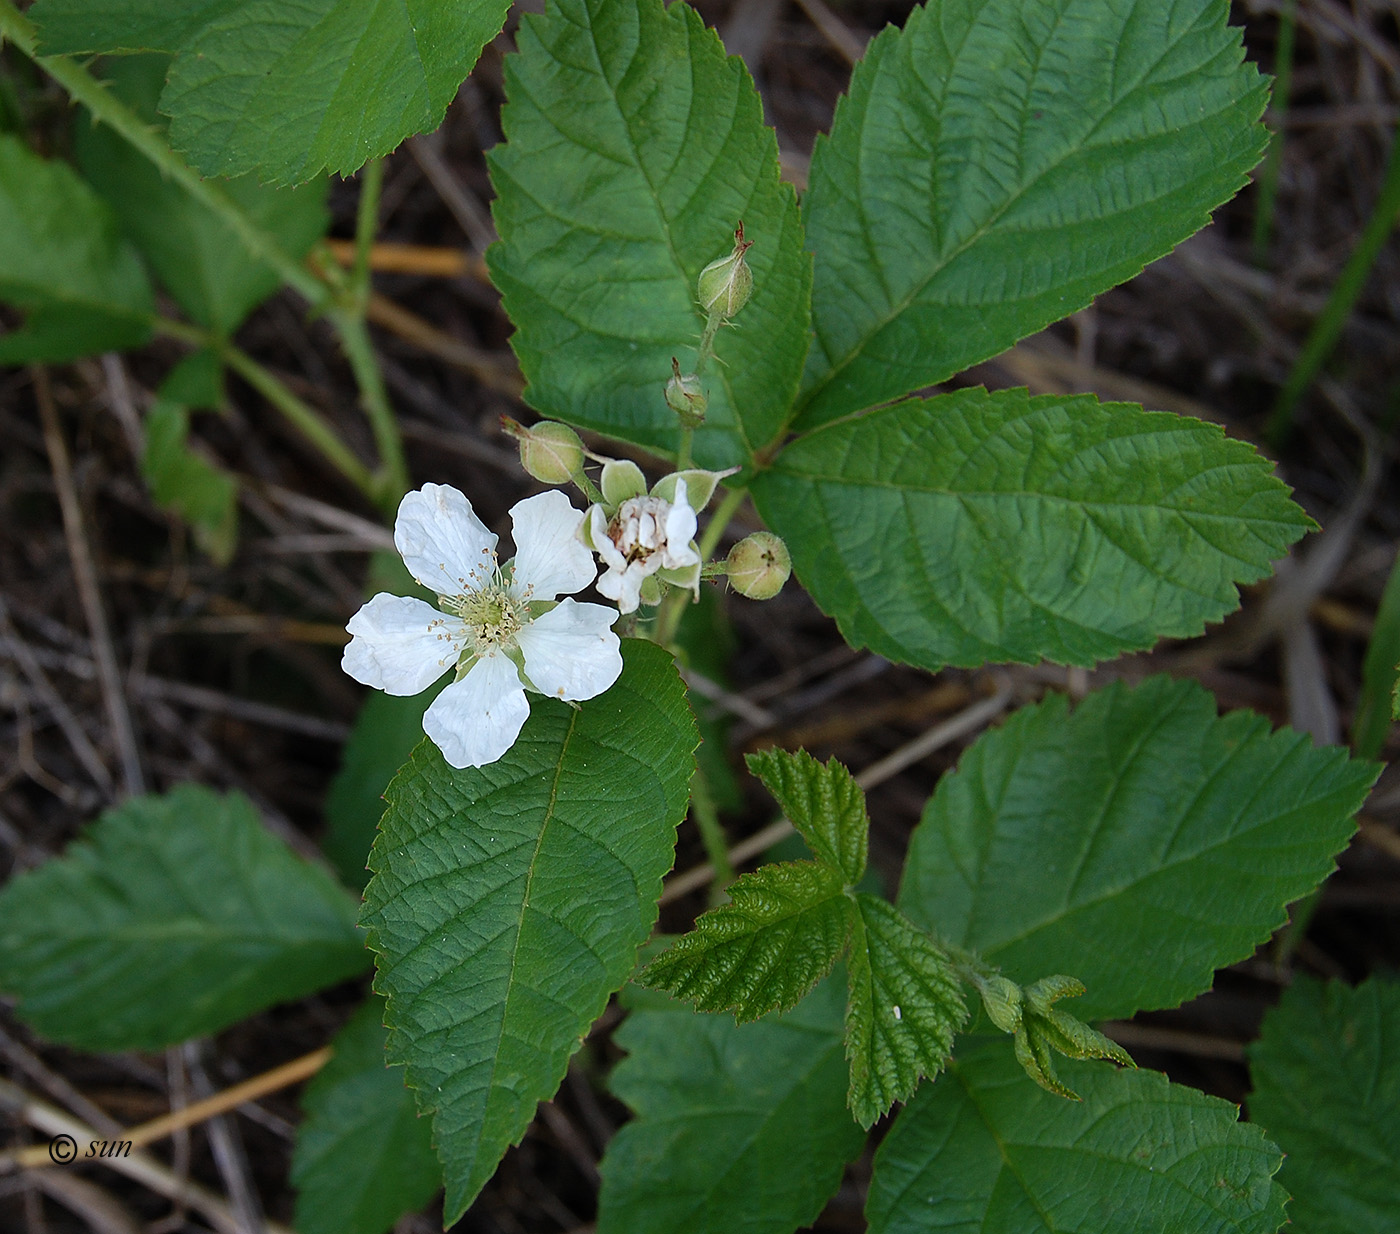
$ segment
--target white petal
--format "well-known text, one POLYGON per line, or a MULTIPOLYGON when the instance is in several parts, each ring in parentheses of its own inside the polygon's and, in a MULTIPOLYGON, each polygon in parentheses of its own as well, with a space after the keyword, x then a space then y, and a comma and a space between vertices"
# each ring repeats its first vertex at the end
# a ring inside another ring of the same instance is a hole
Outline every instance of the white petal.
POLYGON ((517 548, 512 587, 517 597, 529 588, 533 600, 554 600, 558 595, 576 592, 592 583, 597 573, 592 554, 576 535, 584 514, 576 509, 562 491, 551 490, 517 503, 510 511, 514 524, 513 537, 517 548))
POLYGON ((463 625, 419 599, 380 593, 374 597, 350 619, 346 629, 353 637, 343 653, 342 667, 355 681, 404 697, 418 694, 458 661, 464 630, 463 625))
POLYGON ((525 672, 532 683, 545 693, 566 700, 589 699, 605 691, 616 681, 622 670, 619 638, 610 628, 618 611, 597 604, 581 603, 566 598, 557 607, 538 618, 520 631, 517 638, 525 659, 525 672))
POLYGON ((689 504, 685 479, 678 479, 676 487, 676 499, 667 515, 666 524, 666 534, 665 565, 669 568, 681 568, 695 564, 699 561, 698 553, 689 547, 689 542, 694 538, 697 528, 696 514, 689 504))
MULTIPOLYGON (((617 602, 621 613, 626 614, 636 611, 639 605, 641 584, 649 572, 641 562, 635 562, 620 569, 614 567, 603 574, 597 581, 597 588, 600 594, 617 602)), ((660 562, 655 556, 651 560, 660 562)))
POLYGON ((626 559, 608 535, 608 519, 601 505, 594 504, 588 511, 590 536, 596 550, 603 561, 610 569, 621 571, 626 568, 626 559))
POLYGON ((498 761, 514 743, 529 714, 529 708, 516 666, 502 653, 497 652, 479 659, 463 679, 448 686, 426 711, 423 722, 424 731, 439 747, 448 763, 457 768, 477 767, 498 761))
POLYGON ((457 596, 490 579, 494 564, 491 554, 499 538, 487 529, 475 514, 466 496, 449 485, 428 484, 405 495, 399 506, 394 532, 395 544, 414 579, 441 595, 457 596))

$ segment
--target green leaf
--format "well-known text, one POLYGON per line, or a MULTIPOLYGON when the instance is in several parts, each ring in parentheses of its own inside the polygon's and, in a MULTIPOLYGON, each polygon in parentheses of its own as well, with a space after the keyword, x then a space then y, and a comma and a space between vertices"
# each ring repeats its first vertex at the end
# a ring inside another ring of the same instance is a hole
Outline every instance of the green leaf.
POLYGON ((148 411, 143 426, 144 450, 140 468, 155 502, 172 511, 193 527, 197 541, 216 563, 224 565, 232 558, 237 543, 237 479, 188 447, 189 413, 182 405, 159 398, 148 411))
POLYGON ((841 1182, 844 1163, 859 1155, 865 1139, 846 1111, 841 985, 835 977, 822 983, 790 1013, 738 1026, 727 1017, 693 1013, 686 1005, 665 999, 635 1010, 613 1038, 629 1055, 612 1073, 609 1087, 638 1114, 614 1136, 602 1161, 597 1234, 784 1234, 812 1223, 841 1182))
POLYGON ((656 918, 662 876, 673 863, 675 830, 685 811, 697 735, 671 655, 652 643, 625 639, 623 675, 607 692, 576 707, 536 697, 521 736, 501 760, 477 770, 453 771, 430 741, 422 743, 386 793, 390 804, 369 860, 373 872, 362 917, 378 959, 377 989, 388 997, 389 1058, 405 1065, 421 1110, 434 1114, 434 1138, 446 1177, 445 1221, 455 1222, 490 1176, 507 1147, 521 1138, 540 1100, 551 1097, 589 1026, 629 975, 656 918))
POLYGON ((1391 727, 1393 703, 1400 700, 1400 622, 1400 557, 1396 558, 1384 590, 1364 662, 1362 690, 1352 730, 1352 746, 1359 757, 1374 758, 1381 753, 1391 727))
POLYGON ((783 812, 821 860, 840 871, 848 885, 859 884, 866 867, 869 822, 863 791, 846 768, 833 758, 823 765, 804 750, 792 752, 770 750, 747 755, 747 765, 772 793, 783 812))
POLYGON ((362 889, 368 880, 367 859, 386 805, 383 792, 423 738, 422 716, 448 682, 446 677, 419 695, 404 697, 389 695, 377 690, 369 691, 342 752, 342 762, 328 790, 325 808, 327 827, 321 846, 345 885, 362 889))
POLYGON ((696 280, 704 265, 730 252, 735 224, 744 223, 754 284, 753 297, 716 341, 717 362, 705 373, 709 407, 694 444, 697 464, 717 468, 743 464, 781 433, 795 394, 807 345, 811 269, 792 188, 778 181, 777 146, 748 73, 690 6, 651 0, 558 0, 543 17, 524 16, 517 39, 520 53, 506 58, 505 142, 490 153, 499 243, 488 254, 492 275, 517 330, 512 341, 529 384, 525 398, 542 413, 668 454, 675 450, 680 425, 662 397, 674 355, 688 373, 705 323, 696 302, 696 280))
MULTIPOLYGON (((239 239, 220 217, 198 203, 109 127, 95 125, 85 113, 76 125, 75 154, 85 176, 111 206, 123 230, 138 247, 157 276, 193 320, 224 336, 231 335, 251 310, 282 286, 275 270, 249 257, 239 239)), ((287 255, 300 260, 325 233, 330 218, 325 206, 328 184, 324 178, 298 189, 275 189, 247 176, 220 184, 224 191, 261 229, 276 238, 287 255)), ((108 87, 150 124, 159 125, 156 105, 169 61, 165 56, 132 56, 109 61, 104 72, 108 87)))
POLYGON ((898 1117, 876 1155, 866 1212, 870 1234, 922 1234, 935 1226, 941 1234, 1140 1234, 1150 1231, 1197 1234, 1271 1234, 1283 1223, 1285 1192, 1273 1179, 1281 1155, 1256 1126, 1238 1123, 1236 1107, 1186 1087, 1172 1085, 1158 1072, 1120 1071, 1095 1063, 1070 1063, 1066 1068, 1082 1102, 1069 1102, 1028 1085, 1005 1042, 994 1041, 963 1051, 936 1085, 924 1087, 898 1117))
POLYGON ((902 32, 889 27, 870 44, 836 113, 829 138, 818 138, 803 206, 809 242, 817 257, 813 297, 816 340, 808 361, 798 426, 810 428, 945 379, 1089 303, 1095 295, 1127 279, 1204 225, 1212 209, 1236 193, 1264 151, 1268 133, 1259 123, 1268 87, 1252 64, 1243 64, 1239 30, 1227 29, 1225 0, 1074 0, 1028 6, 1021 0, 944 0, 913 10, 902 32))
POLYGON ((384 1234, 403 1213, 420 1209, 442 1186, 441 1170, 432 1149, 429 1122, 418 1117, 413 1095, 404 1085, 403 1072, 386 1064, 382 999, 372 996, 334 1038, 332 1058, 308 1086, 301 1100, 307 1117, 298 1130, 290 1177, 298 1192, 294 1224, 300 1234, 384 1234))
POLYGON ((93 0, 38 0, 27 13, 39 28, 41 52, 51 54, 159 51, 176 55, 159 105, 171 118, 170 141, 205 175, 234 176, 256 171, 261 180, 282 184, 304 181, 325 170, 348 175, 368 160, 388 153, 410 135, 435 129, 484 45, 500 31, 510 0, 363 2, 359 0, 308 0, 294 5, 270 0, 108 0, 94 10, 93 0))
POLYGON ((1091 395, 1030 397, 1026 391, 969 388, 942 397, 908 402, 800 438, 754 481, 753 495, 768 525, 787 540, 798 576, 851 643, 923 668, 1048 659, 1080 665, 1151 646, 1157 638, 1194 636, 1239 605, 1236 584, 1257 581, 1311 523, 1255 450, 1200 421, 1120 403, 1101 404, 1091 395))
POLYGON ((968 1017, 961 987, 945 953, 883 899, 862 893, 856 896, 859 912, 853 935, 849 963, 849 999, 846 1017, 847 1052, 850 1076, 848 1105, 860 1125, 869 1128, 894 1102, 908 1099, 922 1077, 936 1075, 950 1055, 954 1035, 968 1017))
POLYGON ((843 952, 851 926, 852 907, 838 869, 816 861, 766 865, 739 878, 726 889, 730 902, 702 914, 691 931, 648 965, 637 979, 642 985, 666 990, 704 1011, 732 1010, 737 1023, 754 1020, 776 1009, 787 1010, 796 1005, 831 969, 843 952))
POLYGON ((955 772, 942 778, 912 839, 898 902, 911 919, 957 946, 973 948, 1016 980, 1058 971, 1078 977, 1089 989, 1073 1010, 1085 1019, 1128 1017, 1139 1010, 1174 1006, 1210 987, 1214 969, 1243 959, 1286 919, 1285 906, 1316 888, 1355 829, 1353 819, 1379 769, 1286 728, 1273 733, 1265 718, 1242 710, 1217 718, 1214 698, 1194 682, 1154 676, 1132 690, 1117 683, 1084 699, 1071 715, 1061 694, 1021 710, 968 749, 955 772))
POLYGON ((138 796, 107 812, 59 857, 13 880, 0 896, 0 990, 19 997, 18 1016, 48 1039, 90 1050, 155 1049, 214 1032, 274 1004, 299 998, 361 972, 370 960, 355 929, 355 903, 331 877, 298 857, 265 829, 250 801, 238 794, 220 795, 200 785, 181 785, 163 796, 138 796))
POLYGON ((0 133, 0 300, 20 308, 28 317, 24 328, 0 335, 0 364, 65 361, 108 350, 138 346, 149 337, 153 295, 134 249, 122 238, 109 209, 64 163, 40 159, 14 137, 0 133))
POLYGON ((1372 978, 1354 989, 1339 983, 1322 984, 1299 976, 1264 1020, 1260 1038, 1249 1050, 1254 1093, 1249 1100, 1249 1115, 1275 1138, 1286 1154, 1281 1180, 1294 1197, 1289 1213, 1296 1234, 1352 1234, 1393 1229, 1400 1206, 1400 983, 1372 978))

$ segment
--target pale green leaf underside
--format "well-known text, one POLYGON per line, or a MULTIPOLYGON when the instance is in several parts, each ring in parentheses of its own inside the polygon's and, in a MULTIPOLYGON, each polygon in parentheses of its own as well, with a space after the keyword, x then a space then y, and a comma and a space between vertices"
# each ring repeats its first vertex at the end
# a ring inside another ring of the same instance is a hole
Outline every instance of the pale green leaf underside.
POLYGON ((808 360, 798 425, 806 429, 940 381, 1083 306, 1096 295, 1135 274, 1205 224, 1211 210, 1236 192, 1264 150, 1266 85, 1252 64, 1243 64, 1239 31, 1227 29, 1225 0, 1070 0, 1029 6, 1022 0, 937 0, 912 12, 903 31, 888 29, 870 45, 834 118, 830 138, 818 139, 803 207, 808 240, 816 256, 813 308, 816 340, 808 360))
POLYGON ((1083 1019, 1129 1016, 1139 1010, 1174 1006, 1208 988, 1215 968, 1243 959, 1285 920, 1285 905, 1315 888, 1354 829, 1353 819, 1378 771, 1375 765, 1351 760, 1338 748, 1315 748, 1307 737, 1244 710, 1217 717, 1213 696, 1193 682, 1154 676, 1133 690, 1117 684, 1087 697, 1071 715, 1061 694, 1021 710, 966 751, 956 771, 941 781, 911 842, 898 903, 905 913, 951 943, 975 949, 1017 981, 1052 972, 1072 974, 1088 987, 1070 1010, 1083 1019))
POLYGON ((1103 1063, 1065 1062, 1065 1078, 1084 1100, 1072 1103, 1030 1085, 1014 1059, 1009 1043, 997 1039, 963 1051, 935 1085, 925 1086, 901 1113, 877 1153, 866 1211, 870 1234, 922 1234, 936 1227, 940 1234, 1144 1234, 1148 1231, 1199 1234, 1272 1234, 1283 1223, 1285 1192, 1273 1179, 1281 1155, 1256 1127, 1238 1122, 1236 1107, 1147 1071, 1121 1071, 1103 1063))
POLYGON ((121 236, 108 207, 63 163, 41 159, 11 135, 0 134, 0 301, 25 311, 28 320, 21 329, 0 335, 0 363, 59 362, 102 351, 139 345, 149 336, 153 297, 136 252, 121 236))
POLYGON ((784 813, 820 859, 840 871, 847 884, 858 885, 866 868, 869 823, 863 792, 848 770, 833 758, 823 765, 804 750, 793 752, 770 750, 747 755, 748 766, 772 793, 784 813))
POLYGON ((1248 1103, 1250 1117, 1264 1128, 1287 1154, 1280 1180, 1293 1197, 1289 1210, 1290 1230, 1300 1234, 1352 1234, 1393 1229, 1400 1210, 1400 982, 1372 978, 1356 988, 1299 977, 1265 1018, 1260 1038, 1249 1050, 1253 1091, 1248 1103))
POLYGON ((386 793, 390 803, 369 861, 373 872, 362 917, 379 960, 376 988, 388 998, 389 1058, 406 1065, 422 1111, 433 1113, 434 1139, 446 1178, 445 1219, 458 1218, 532 1120, 537 1102, 552 1096, 584 1034, 634 968, 637 950, 654 924, 662 877, 672 864, 676 827, 685 811, 697 736, 671 655, 652 643, 623 639, 624 672, 614 687, 577 707, 536 697, 520 738, 499 761, 477 770, 453 771, 430 741, 422 743, 386 793))
POLYGON ((290 1177, 298 1192, 295 1223, 298 1234, 385 1234, 403 1213, 423 1207, 441 1187, 441 1171, 432 1149, 429 1120, 419 1119, 413 1094, 405 1087, 403 1072, 386 1064, 382 1000, 372 995, 332 1041, 333 1057, 309 1085, 301 1101, 307 1117, 298 1129, 290 1177))
POLYGON ((653 997, 642 1001, 613 1039, 629 1056, 611 1073, 610 1088, 638 1114, 613 1137, 602 1163, 597 1234, 787 1234, 812 1222, 840 1184, 844 1163, 858 1155, 865 1140, 845 1109, 846 1067, 843 1057, 842 988, 838 977, 822 983, 790 1013, 739 1026, 725 1016, 697 1014, 686 1005, 653 997))
POLYGON ((388 153, 410 135, 434 129, 486 43, 500 31, 510 0, 296 0, 102 0, 39 0, 28 13, 39 29, 40 50, 46 54, 160 50, 176 54, 160 109, 171 117, 170 140, 205 175, 235 176, 255 171, 261 180, 279 184, 300 183, 325 170, 349 175, 369 159, 388 153))
POLYGON ((856 897, 859 909, 849 960, 849 998, 846 1018, 847 1052, 850 1077, 847 1105, 858 1122, 868 1128, 895 1103, 912 1095, 921 1077, 935 1077, 949 1055, 955 1033, 967 1016, 960 983, 946 956, 884 899, 862 893, 856 897))
POLYGON ((678 422, 662 398, 674 355, 689 372, 705 322, 696 304, 696 279, 704 265, 730 252, 736 223, 744 223, 754 281, 753 297, 715 342, 718 357, 704 375, 710 405, 694 446, 701 466, 742 465, 780 433, 795 394, 807 345, 811 271, 792 187, 779 184, 776 136, 763 124, 760 100, 740 60, 726 57, 718 39, 691 7, 654 0, 560 0, 543 17, 525 16, 517 40, 520 52, 506 60, 505 143, 491 152, 495 220, 502 240, 487 256, 516 331, 512 341, 527 379, 526 399, 542 413, 667 453, 676 450, 678 422))
MULTIPOLYGON (((190 318, 224 336, 231 335, 253 308, 282 286, 275 270, 250 258, 241 241, 222 219, 190 196, 110 128, 96 125, 82 112, 75 128, 75 155, 84 175, 107 201, 122 227, 190 318)), ((221 184, 222 190, 291 257, 299 261, 325 232, 330 219, 325 207, 328 183, 324 180, 294 190, 268 188, 249 176, 221 184)), ((147 123, 160 124, 156 106, 169 62, 164 56, 133 56, 114 59, 105 66, 107 85, 147 123)))
POLYGON ((19 997, 18 1016, 46 1038, 90 1050, 155 1049, 224 1028, 263 1008, 306 995, 362 972, 370 960, 355 929, 355 903, 328 875, 298 857, 264 827, 251 803, 237 793, 223 796, 198 785, 182 785, 163 796, 137 797, 107 812, 59 857, 14 880, 0 896, 0 990, 19 997))
POLYGON ((733 1010, 736 1022, 752 1021, 773 1010, 793 1008, 831 969, 845 949, 854 909, 838 870, 819 862, 771 863, 739 878, 727 888, 729 902, 700 916, 693 930, 650 963, 638 979, 641 983, 691 1001, 702 1011, 733 1010))
POLYGON ((972 388, 927 400, 908 400, 859 419, 829 426, 795 442, 754 482, 753 495, 768 525, 787 540, 797 574, 824 611, 836 618, 847 640, 895 660, 932 668, 1003 661, 1088 664, 1171 637, 1193 636, 1238 606, 1237 584, 1257 581, 1310 524, 1263 457, 1204 422, 1083 395, 1030 397, 1026 391, 972 388))

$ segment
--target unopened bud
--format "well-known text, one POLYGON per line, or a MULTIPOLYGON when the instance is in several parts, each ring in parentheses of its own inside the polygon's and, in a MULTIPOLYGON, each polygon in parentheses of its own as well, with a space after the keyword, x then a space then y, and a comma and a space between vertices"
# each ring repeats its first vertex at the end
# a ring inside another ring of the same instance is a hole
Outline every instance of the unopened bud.
POLYGON ((741 595, 754 600, 772 599, 781 590, 791 573, 790 555, 783 540, 770 532, 756 532, 743 539, 731 549, 726 561, 726 570, 731 584, 741 595))
POLYGON ((582 474, 584 456, 583 443, 574 431, 562 423, 545 421, 528 428, 504 415, 501 419, 502 429, 519 442, 521 461, 524 470, 535 479, 547 484, 563 484, 582 474))
POLYGON ((684 427, 694 428, 703 423, 707 402, 699 377, 694 374, 682 375, 678 360, 672 357, 673 375, 665 388, 665 399, 669 407, 676 413, 684 427))
POLYGON ((742 221, 735 230, 735 245, 729 255, 711 263, 702 270, 698 280, 698 296, 700 304, 707 314, 718 314, 725 319, 735 316, 750 298, 753 284, 752 274, 743 256, 752 243, 744 240, 742 221))

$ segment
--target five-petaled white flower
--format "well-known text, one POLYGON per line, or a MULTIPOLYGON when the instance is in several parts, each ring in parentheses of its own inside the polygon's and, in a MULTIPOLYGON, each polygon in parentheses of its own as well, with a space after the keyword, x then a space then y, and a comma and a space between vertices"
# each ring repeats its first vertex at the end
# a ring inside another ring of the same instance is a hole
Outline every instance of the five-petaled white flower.
POLYGON ((352 639, 344 651, 343 667, 354 679, 397 696, 417 695, 450 668, 458 675, 425 712, 423 727, 454 768, 476 767, 495 762, 513 745, 529 713, 526 687, 563 700, 585 700, 604 692, 623 670, 619 640, 610 627, 618 612, 605 606, 555 597, 580 590, 596 578, 592 553, 576 538, 583 516, 560 490, 549 491, 517 503, 511 510, 517 556, 502 567, 495 551, 498 538, 476 517, 467 498, 452 486, 427 484, 401 501, 394 529, 395 543, 413 577, 439 595, 437 610, 420 599, 379 593, 347 623, 352 639))
POLYGON ((617 601, 622 614, 637 610, 643 580, 660 570, 683 570, 700 565, 700 556, 691 543, 697 528, 696 511, 689 505, 685 479, 677 477, 674 502, 655 496, 639 496, 623 501, 610 521, 600 504, 590 507, 590 539, 608 569, 596 583, 600 594, 617 601))

